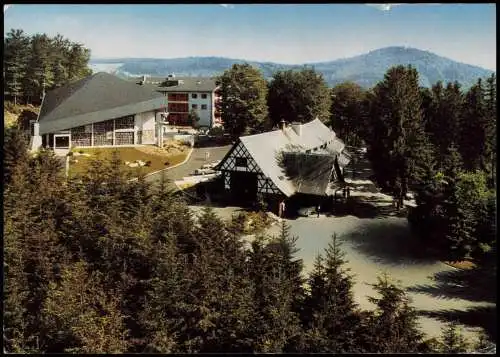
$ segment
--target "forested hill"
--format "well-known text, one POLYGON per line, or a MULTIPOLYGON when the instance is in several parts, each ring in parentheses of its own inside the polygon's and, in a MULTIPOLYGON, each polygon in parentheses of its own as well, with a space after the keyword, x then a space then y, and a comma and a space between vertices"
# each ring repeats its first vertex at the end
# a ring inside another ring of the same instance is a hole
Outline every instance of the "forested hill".
MULTIPOLYGON (((397 65, 413 64, 419 72, 421 85, 428 87, 440 80, 444 82, 450 82, 459 81, 466 89, 474 84, 478 77, 487 77, 494 72, 479 67, 457 62, 430 52, 407 47, 387 47, 354 57, 326 62, 305 64, 314 68, 323 75, 328 85, 332 86, 345 81, 352 81, 366 88, 372 87, 383 78, 388 68, 397 65)), ((185 76, 211 76, 218 75, 235 63, 242 63, 246 62, 260 69, 266 78, 270 78, 275 71, 288 69, 301 68, 301 65, 290 65, 267 62, 259 62, 219 57, 189 57, 185 58, 164 59, 138 58, 102 59, 94 59, 89 62, 95 71, 106 70, 111 71, 121 76, 138 75, 144 74, 160 76, 172 73, 185 76)))

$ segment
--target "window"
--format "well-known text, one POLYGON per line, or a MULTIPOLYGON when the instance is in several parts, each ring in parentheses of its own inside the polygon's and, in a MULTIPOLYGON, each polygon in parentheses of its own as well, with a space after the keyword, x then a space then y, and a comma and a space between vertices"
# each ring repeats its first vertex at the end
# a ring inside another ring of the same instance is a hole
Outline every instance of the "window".
POLYGON ((207 99, 207 94, 201 94, 201 98, 203 99, 207 99))
POLYGON ((197 99, 197 94, 196 93, 192 93, 191 97, 193 98, 191 99, 197 99))
POLYGON ((187 112, 189 111, 189 107, 188 103, 168 103, 168 111, 172 113, 179 112, 187 112))
POLYGON ((247 159, 245 158, 238 157, 236 158, 235 159, 235 166, 238 167, 247 167, 247 159))
POLYGON ((196 104, 192 104, 192 109, 198 109, 198 105, 196 104))
POLYGON ((115 120, 115 129, 134 129, 134 116, 126 116, 128 117, 124 117, 116 119, 115 120))
POLYGON ((202 110, 207 110, 207 105, 206 104, 202 104, 201 107, 202 110))
POLYGON ((188 101, 188 94, 186 93, 168 93, 168 101, 188 101))

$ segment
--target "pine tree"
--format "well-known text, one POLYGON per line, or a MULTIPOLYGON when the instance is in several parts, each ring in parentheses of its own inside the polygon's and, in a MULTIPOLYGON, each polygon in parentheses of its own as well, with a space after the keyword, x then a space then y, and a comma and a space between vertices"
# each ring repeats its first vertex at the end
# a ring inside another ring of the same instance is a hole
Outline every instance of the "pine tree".
POLYGON ((346 262, 345 253, 341 251, 341 246, 335 233, 325 253, 325 259, 318 257, 315 262, 315 267, 310 277, 310 294, 305 304, 307 308, 304 322, 309 328, 308 332, 310 340, 308 345, 312 352, 347 353, 360 352, 357 337, 357 329, 361 322, 352 290, 353 281, 348 269, 344 268, 346 262))
POLYGON ((29 39, 23 31, 19 29, 17 30, 11 29, 7 34, 4 43, 4 75, 5 87, 4 92, 14 99, 14 105, 18 103, 18 98, 24 94, 22 82, 26 75, 28 60, 28 53, 29 39))
POLYGON ((373 284, 374 289, 380 296, 380 298, 369 297, 369 301, 376 305, 376 309, 372 322, 372 333, 373 339, 371 345, 372 353, 413 353, 418 352, 425 347, 423 338, 423 334, 419 331, 417 321, 417 314, 414 308, 410 306, 410 300, 404 291, 397 285, 389 280, 388 276, 385 274, 378 278, 377 284, 373 284))
POLYGON ((177 334, 181 333, 180 325, 184 323, 184 317, 182 313, 182 308, 186 294, 184 278, 184 269, 182 266, 182 261, 178 255, 178 250, 176 246, 175 238, 165 232, 162 237, 154 236, 156 269, 151 282, 151 289, 147 292, 144 309, 140 317, 140 323, 145 333, 146 339, 144 350, 138 352, 161 353, 168 353, 175 352, 177 348, 177 334))
POLYGON ((261 239, 253 242, 249 261, 254 289, 253 299, 256 310, 256 316, 252 327, 254 338, 253 351, 258 352, 284 352, 288 350, 295 350, 297 342, 301 340, 302 332, 300 326, 299 315, 295 312, 302 296, 301 262, 292 258, 296 251, 295 242, 297 238, 289 236, 289 227, 283 223, 280 235, 271 239, 266 245, 261 239))
POLYGON ((445 156, 448 148, 458 143, 459 137, 460 122, 463 103, 463 97, 458 83, 448 83, 445 89, 439 81, 433 88, 433 94, 431 107, 427 125, 427 129, 434 147, 438 164, 442 165, 445 156))
POLYGON ((15 350, 34 351, 45 351, 50 342, 43 326, 40 311, 50 283, 58 279, 59 273, 67 258, 64 249, 60 246, 59 233, 60 222, 69 214, 64 204, 66 191, 54 157, 43 151, 26 163, 17 165, 13 172, 12 181, 5 193, 5 228, 7 278, 12 279, 6 290, 7 299, 6 312, 10 316, 6 327, 10 347, 15 350))
POLYGON ((107 290, 101 285, 100 275, 97 271, 89 275, 87 265, 83 262, 77 262, 63 270, 61 284, 51 283, 43 309, 45 324, 51 327, 53 345, 49 352, 105 353, 122 353, 127 351, 128 342, 126 338, 127 332, 124 325, 124 317, 120 310, 120 297, 107 290))
POLYGON ((28 158, 28 145, 25 136, 20 129, 16 128, 10 128, 5 131, 4 143, 3 147, 4 177, 4 184, 8 185, 11 181, 13 171, 17 165, 27 164, 28 158))
POLYGON ((420 183, 426 171, 426 167, 432 159, 432 155, 427 138, 424 131, 424 123, 422 117, 422 104, 421 95, 418 85, 418 72, 410 66, 406 68, 401 65, 388 70, 383 81, 377 85, 371 98, 370 112, 373 130, 368 143, 369 149, 368 156, 372 164, 375 176, 380 186, 390 190, 402 206, 402 201, 409 189, 420 183))
POLYGON ((450 322, 442 331, 442 336, 441 347, 440 349, 442 353, 463 353, 468 352, 469 348, 469 344, 468 343, 462 334, 457 322, 450 322))
POLYGON ((28 71, 27 71, 24 83, 25 90, 28 97, 28 104, 33 100, 37 103, 40 103, 44 94, 53 84, 53 80, 51 46, 51 39, 45 34, 37 34, 31 37, 30 55, 28 63, 28 71))
POLYGON ((198 220, 194 232, 196 245, 191 253, 183 255, 186 262, 190 261, 184 276, 185 282, 184 289, 189 292, 177 305, 177 316, 182 319, 177 328, 177 350, 181 352, 219 352, 223 351, 244 352, 251 352, 250 336, 247 330, 252 320, 253 314, 251 286, 244 265, 244 256, 241 243, 237 237, 227 233, 225 225, 214 213, 211 209, 205 208, 198 220))
POLYGON ((471 171, 485 167, 487 152, 487 140, 488 122, 486 112, 484 89, 481 79, 479 79, 476 85, 470 88, 466 94, 464 102, 459 145, 459 150, 463 159, 465 169, 471 171))
POLYGON ((66 58, 69 46, 69 40, 65 39, 59 33, 51 40, 51 50, 53 58, 52 69, 53 76, 54 80, 54 87, 56 88, 68 83, 69 76, 67 67, 66 63, 66 58))
POLYGON ((486 134, 486 147, 483 162, 483 166, 490 174, 491 178, 489 184, 490 187, 495 187, 496 177, 496 143, 497 139, 496 134, 497 109, 496 100, 496 75, 492 74, 490 78, 487 79, 485 88, 486 102, 486 118, 485 122, 486 134))

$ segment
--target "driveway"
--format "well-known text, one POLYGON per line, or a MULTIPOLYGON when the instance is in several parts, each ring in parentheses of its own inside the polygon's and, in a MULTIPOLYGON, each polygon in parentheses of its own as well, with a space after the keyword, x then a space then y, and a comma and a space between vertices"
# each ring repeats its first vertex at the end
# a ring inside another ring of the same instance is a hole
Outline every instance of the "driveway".
MULTIPOLYGON (((455 269, 441 262, 427 257, 416 237, 412 236, 406 217, 400 217, 391 205, 392 198, 381 193, 368 178, 371 173, 364 157, 360 157, 358 163, 348 170, 350 186, 356 188, 350 193, 364 206, 372 208, 363 210, 363 214, 358 213, 339 216, 302 217, 292 220, 286 220, 291 227, 291 233, 297 237, 298 257, 303 260, 305 273, 311 271, 315 257, 327 248, 333 233, 337 234, 348 261, 347 266, 355 278, 354 295, 361 308, 370 309, 374 307, 368 300, 367 296, 376 296, 372 284, 377 283, 377 276, 383 272, 387 272, 391 278, 398 280, 407 291, 420 316, 419 320, 422 330, 431 337, 439 337, 446 321, 456 320, 462 323, 462 327, 467 338, 474 340, 479 330, 483 327, 490 335, 496 335, 496 305, 495 286, 487 282, 480 287, 476 282, 478 278, 466 272, 455 269), (351 170, 356 171, 353 179, 351 170)), ((228 219, 233 211, 238 211, 236 207, 214 208, 223 218, 228 219)), ((277 234, 280 226, 276 225, 267 230, 269 234, 277 234)), ((406 206, 414 203, 405 201, 406 206)))
POLYGON ((157 173, 147 176, 145 181, 152 183, 156 183, 160 182, 163 174, 171 181, 171 187, 176 188, 172 181, 183 179, 183 177, 188 176, 193 173, 196 169, 200 168, 203 164, 212 162, 217 160, 221 160, 231 148, 231 145, 203 148, 194 148, 189 160, 185 163, 171 169, 167 169, 157 173), (209 155, 208 160, 204 159, 207 151, 209 155))

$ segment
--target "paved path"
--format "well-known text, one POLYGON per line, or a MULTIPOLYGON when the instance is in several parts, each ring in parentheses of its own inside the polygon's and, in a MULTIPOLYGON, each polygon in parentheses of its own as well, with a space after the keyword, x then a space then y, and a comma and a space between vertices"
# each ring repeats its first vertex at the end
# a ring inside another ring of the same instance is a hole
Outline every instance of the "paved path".
POLYGON ((172 187, 175 187, 173 181, 182 179, 183 177, 188 176, 193 173, 196 169, 200 168, 203 164, 212 162, 217 160, 221 160, 231 148, 231 144, 226 146, 203 148, 194 148, 189 160, 185 163, 177 167, 159 172, 145 178, 147 182, 155 183, 160 182, 163 174, 164 174, 167 179, 171 180, 172 187), (209 151, 209 159, 205 161, 205 153, 209 151))

